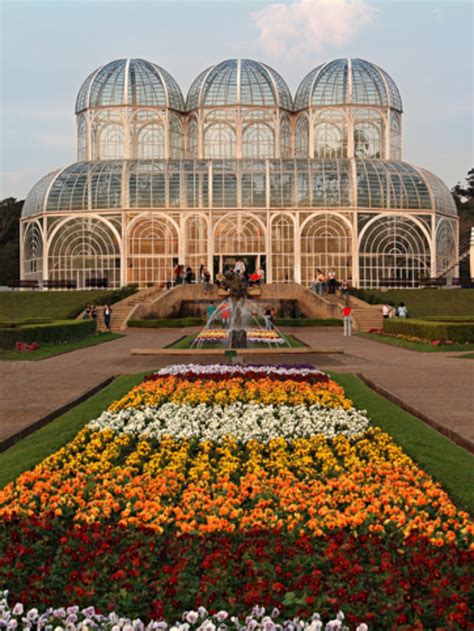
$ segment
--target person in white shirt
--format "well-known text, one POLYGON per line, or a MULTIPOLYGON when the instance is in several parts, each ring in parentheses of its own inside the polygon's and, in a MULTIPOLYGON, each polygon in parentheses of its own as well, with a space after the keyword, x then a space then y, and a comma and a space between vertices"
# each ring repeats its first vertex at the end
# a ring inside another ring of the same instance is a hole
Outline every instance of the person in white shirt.
POLYGON ((396 316, 400 318, 407 318, 408 316, 408 311, 406 306, 402 301, 398 306, 396 312, 396 316))
POLYGON ((392 310, 389 304, 384 304, 382 308, 382 314, 384 319, 388 319, 390 317, 392 310))
POLYGON ((242 276, 245 274, 246 268, 244 261, 242 259, 238 259, 235 264, 234 268, 234 272, 241 274, 242 276))

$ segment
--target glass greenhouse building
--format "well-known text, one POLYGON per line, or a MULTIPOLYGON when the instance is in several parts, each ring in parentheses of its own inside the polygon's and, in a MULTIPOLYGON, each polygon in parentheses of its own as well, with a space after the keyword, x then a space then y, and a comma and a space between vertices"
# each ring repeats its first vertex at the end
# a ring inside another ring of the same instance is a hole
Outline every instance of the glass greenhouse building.
POLYGON ((21 275, 24 280, 72 281, 79 287, 89 286, 95 278, 114 288, 133 282, 141 287, 169 282, 177 262, 197 268, 202 264, 214 274, 232 264, 238 256, 245 259, 250 270, 263 267, 268 282, 295 282, 309 285, 317 268, 335 270, 339 279, 349 279, 358 287, 415 286, 421 279, 439 276, 455 264, 458 247, 458 222, 455 204, 447 186, 431 172, 401 161, 402 102, 396 84, 384 70, 362 59, 338 59, 314 68, 301 82, 294 99, 283 78, 272 68, 252 60, 227 60, 205 70, 194 80, 185 101, 176 80, 160 66, 141 59, 119 59, 96 70, 82 84, 76 102, 78 161, 43 177, 30 192, 24 205, 21 226, 21 275))

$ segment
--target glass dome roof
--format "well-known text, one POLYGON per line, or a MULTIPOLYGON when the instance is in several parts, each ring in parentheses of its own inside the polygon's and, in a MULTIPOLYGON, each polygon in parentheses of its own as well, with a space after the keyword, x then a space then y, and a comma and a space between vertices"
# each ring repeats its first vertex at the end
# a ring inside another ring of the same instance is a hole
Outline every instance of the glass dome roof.
POLYGON ((348 105, 368 105, 389 107, 400 112, 403 112, 401 96, 393 79, 382 69, 374 64, 364 60, 356 58, 357 59, 337 59, 317 67, 306 75, 298 88, 295 98, 295 109, 299 110, 313 106, 348 105))
POLYGON ((76 102, 76 114, 88 108, 94 108, 125 105, 136 106, 168 107, 180 111, 184 111, 184 100, 180 87, 171 75, 161 67, 151 62, 141 59, 117 59, 97 69, 89 75, 80 88, 76 102))
POLYGON ((230 59, 219 63, 203 71, 195 80, 190 88, 186 103, 188 111, 201 107, 210 107, 230 105, 259 106, 265 106, 282 108, 291 111, 293 107, 292 97, 289 89, 283 78, 272 68, 262 63, 247 59, 230 59))
MULTIPOLYGON (((404 162, 362 159, 316 160, 279 160, 269 159, 268 182, 264 160, 247 160, 239 166, 239 161, 177 160, 118 160, 78 162, 47 175, 34 186, 26 198, 22 214, 24 218, 48 212, 92 211, 101 209, 116 210, 123 208, 186 208, 208 207, 210 202, 199 197, 198 187, 189 185, 190 179, 197 176, 207 183, 214 176, 222 190, 223 172, 228 175, 233 196, 232 207, 236 205, 236 187, 242 188, 242 197, 251 175, 257 173, 262 185, 261 199, 255 207, 266 207, 264 189, 269 188, 272 207, 339 207, 400 210, 406 212, 424 210, 456 216, 457 212, 453 198, 445 184, 434 174, 404 162), (283 195, 281 183, 283 179, 289 183, 283 195)), ((223 207, 216 194, 212 203, 212 207, 223 207)))

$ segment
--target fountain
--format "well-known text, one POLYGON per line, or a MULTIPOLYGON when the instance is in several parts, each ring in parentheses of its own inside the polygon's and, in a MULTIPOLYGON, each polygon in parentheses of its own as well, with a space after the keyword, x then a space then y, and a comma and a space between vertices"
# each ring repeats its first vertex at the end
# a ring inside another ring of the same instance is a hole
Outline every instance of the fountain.
POLYGON ((270 331, 261 325, 262 315, 255 309, 250 310, 246 305, 247 291, 240 275, 232 271, 227 271, 224 276, 223 287, 228 291, 228 298, 224 299, 216 308, 203 329, 192 342, 191 348, 201 349, 206 342, 215 345, 222 345, 222 348, 238 349, 247 348, 249 343, 264 343, 270 348, 278 345, 290 347, 290 343, 285 338, 274 326, 270 331), (221 326, 216 327, 219 321, 221 326), (252 330, 249 326, 252 321, 252 330))

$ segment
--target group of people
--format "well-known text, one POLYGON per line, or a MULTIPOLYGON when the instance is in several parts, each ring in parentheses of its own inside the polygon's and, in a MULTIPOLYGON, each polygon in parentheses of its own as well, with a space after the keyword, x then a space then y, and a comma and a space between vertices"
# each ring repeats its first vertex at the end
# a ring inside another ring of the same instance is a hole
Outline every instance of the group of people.
MULTIPOLYGON (((221 323, 223 328, 227 328, 230 322, 231 310, 231 305, 227 302, 223 302, 216 307, 212 300, 207 308, 207 319, 210 324, 210 328, 212 328, 212 324, 217 322, 221 323)), ((266 330, 272 330, 274 327, 274 318, 276 314, 275 309, 269 304, 264 308, 263 317, 266 330)), ((254 317, 256 314, 254 311, 253 313, 254 317)))
POLYGON ((191 266, 177 263, 174 268, 174 281, 176 285, 183 284, 189 284, 197 282, 204 284, 204 292, 207 293, 212 290, 211 277, 210 271, 204 267, 201 263, 197 276, 191 266))
MULTIPOLYGON (((98 320, 98 311, 96 306, 88 303, 85 308, 83 315, 83 320, 98 320)), ((109 304, 105 304, 103 310, 103 319, 105 327, 110 331, 111 329, 111 316, 112 310, 109 304)))
MULTIPOLYGON (((322 270, 318 268, 315 273, 311 288, 313 292, 322 297, 326 289, 328 294, 335 294, 338 284, 336 272, 334 269, 330 269, 326 275, 322 270)), ((339 289, 342 297, 348 296, 349 291, 349 280, 342 280, 339 284, 339 289)))
MULTIPOLYGON (((174 268, 174 285, 184 284, 201 283, 204 285, 204 293, 211 293, 213 285, 210 271, 201 263, 197 275, 191 266, 177 263, 174 268)), ((234 266, 229 268, 241 278, 246 287, 258 286, 265 281, 265 272, 263 268, 259 268, 257 271, 250 273, 247 269, 245 262, 240 258, 236 261, 234 266)), ((223 271, 219 271, 215 278, 215 283, 219 289, 224 286, 225 275, 223 271)))
POLYGON ((400 302, 398 306, 394 308, 390 305, 386 303, 382 306, 382 313, 384 320, 392 317, 404 318, 408 318, 408 310, 404 302, 400 302))

